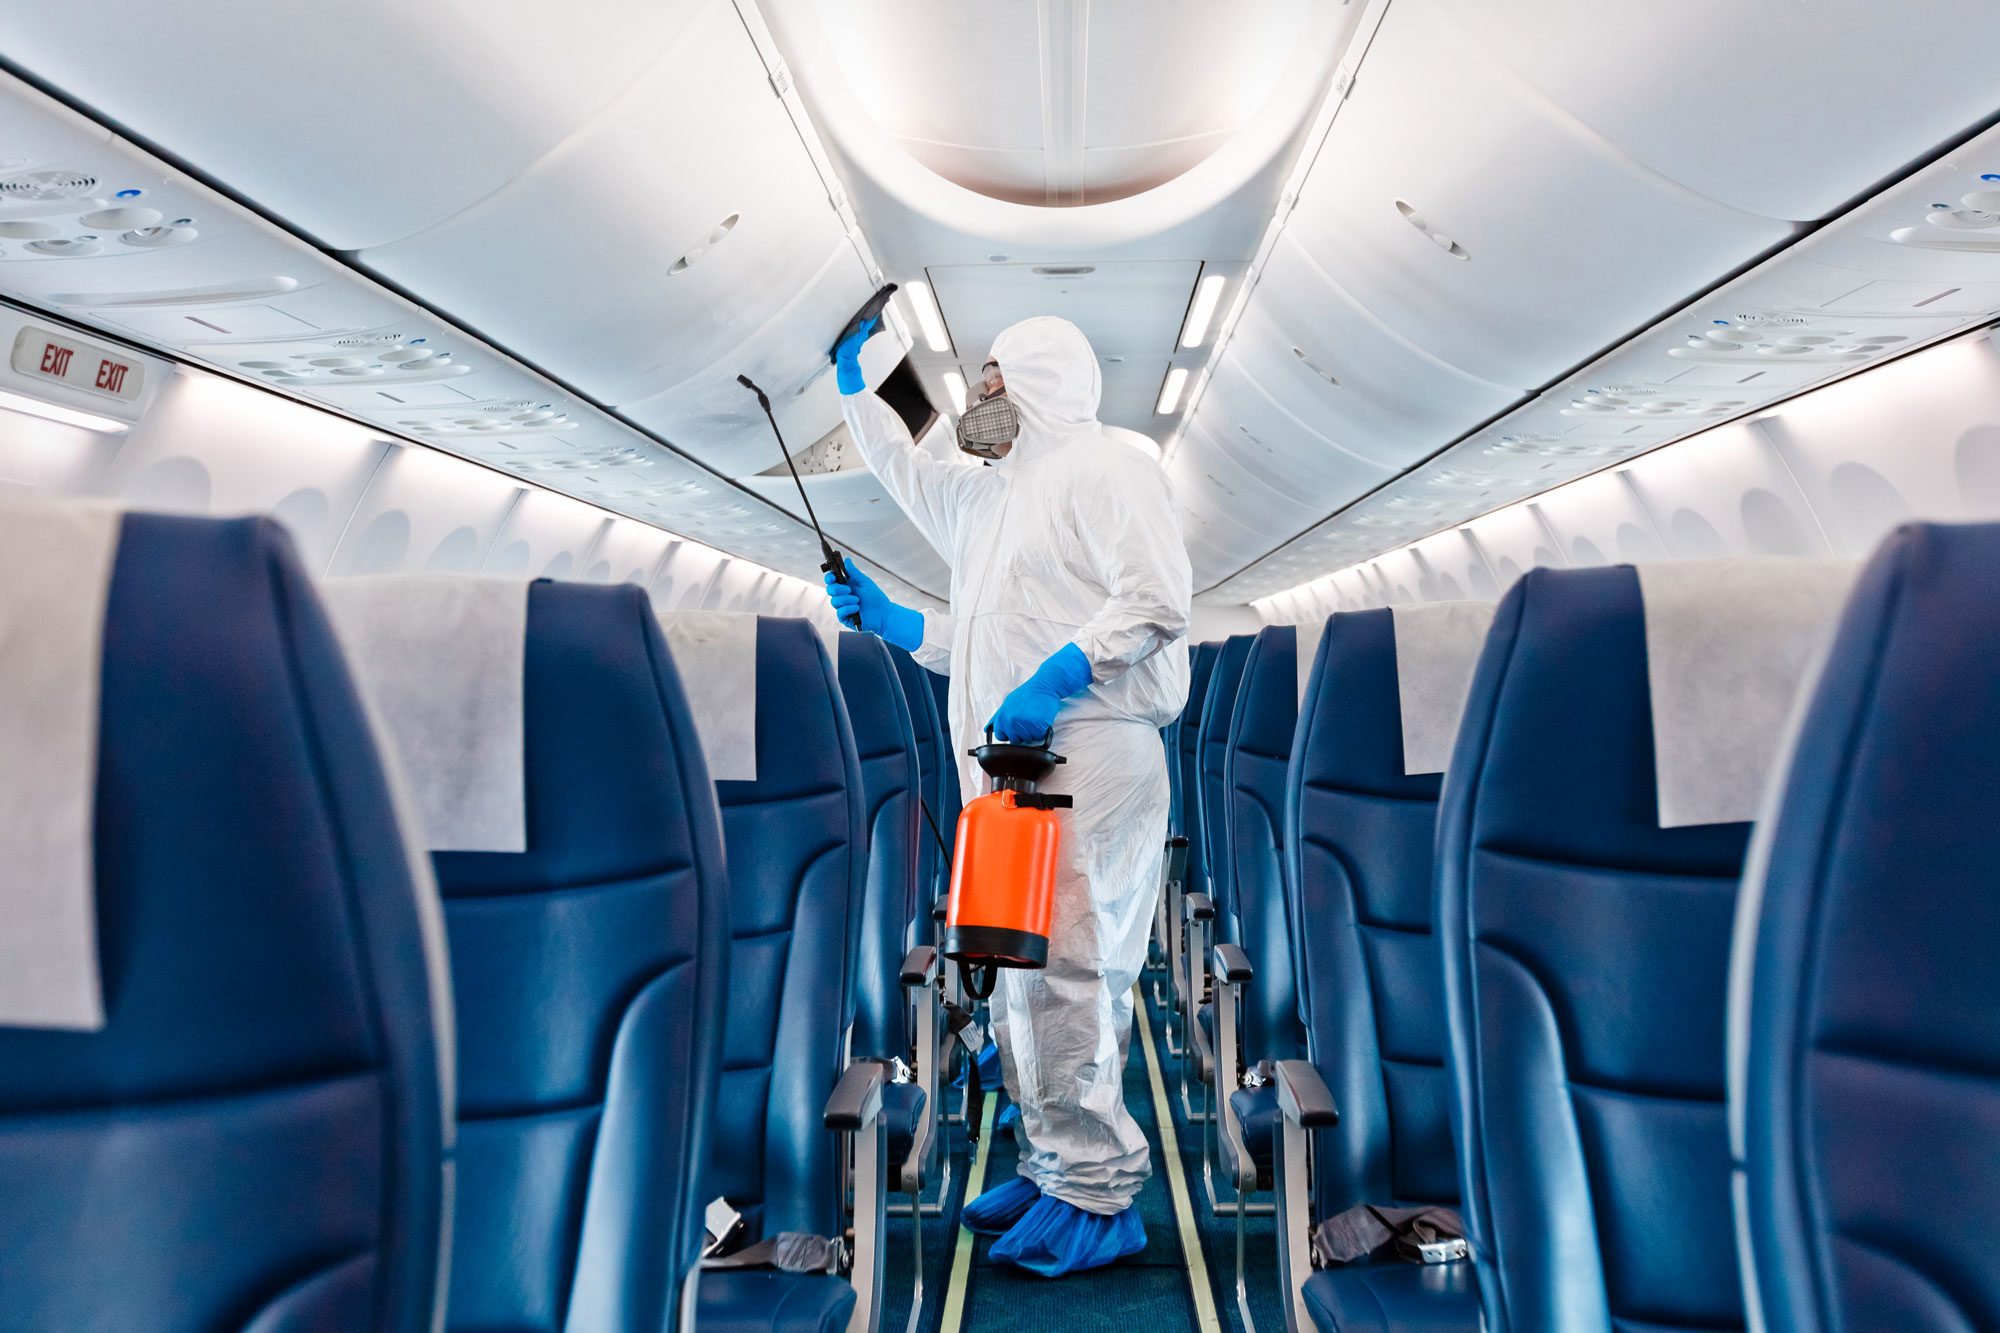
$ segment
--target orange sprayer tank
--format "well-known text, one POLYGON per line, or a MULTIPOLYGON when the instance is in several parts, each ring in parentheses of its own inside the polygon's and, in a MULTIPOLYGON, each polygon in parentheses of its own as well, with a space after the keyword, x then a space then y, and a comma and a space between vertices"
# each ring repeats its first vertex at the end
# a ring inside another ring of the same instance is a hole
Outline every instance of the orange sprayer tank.
POLYGON ((957 826, 943 952, 968 970, 968 985, 977 994, 990 990, 990 968, 1040 968, 1046 965, 1060 846, 1058 809, 1070 806, 1068 795, 1039 795, 1034 786, 1064 760, 1045 747, 990 742, 971 752, 999 788, 966 803, 957 826), (986 972, 986 987, 971 981, 971 973, 986 972))

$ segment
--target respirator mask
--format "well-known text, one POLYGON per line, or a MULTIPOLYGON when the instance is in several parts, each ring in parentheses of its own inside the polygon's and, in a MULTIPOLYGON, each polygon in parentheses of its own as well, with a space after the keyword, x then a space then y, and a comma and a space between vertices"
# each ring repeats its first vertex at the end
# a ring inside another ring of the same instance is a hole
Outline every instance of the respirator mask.
POLYGON ((977 457, 990 460, 1004 457, 1019 434, 1020 421, 1016 408, 1007 395, 997 363, 989 361, 983 369, 982 390, 960 415, 956 427, 957 444, 962 451, 977 457))

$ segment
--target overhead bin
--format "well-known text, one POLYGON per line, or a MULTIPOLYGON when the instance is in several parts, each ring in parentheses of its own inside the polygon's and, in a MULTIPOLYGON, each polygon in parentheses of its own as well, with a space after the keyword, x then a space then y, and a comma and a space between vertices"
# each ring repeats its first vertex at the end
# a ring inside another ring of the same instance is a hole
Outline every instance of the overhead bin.
POLYGON ((809 362, 743 352, 779 318, 804 326, 815 323, 799 302, 832 311, 824 336, 867 294, 871 284, 800 138, 732 4, 711 0, 622 94, 560 147, 478 203, 418 235, 361 252, 361 261, 602 401, 625 407, 674 390, 681 401, 709 397, 707 379, 689 386, 690 378, 719 363, 747 421, 759 415, 732 377, 761 370, 774 397, 786 396, 823 364, 825 347, 815 342, 809 362))
POLYGON ((1987 0, 1926 0, 1919 4, 1884 4, 1877 0, 1817 0, 1811 4, 1746 4, 1733 0, 1681 0, 1677 3, 1621 5, 1610 15, 1601 0, 1442 0, 1491 52, 1568 115, 1642 166, 1718 202, 1776 219, 1820 219, 1984 121, 1994 110, 1994 53, 2000 50, 2000 9, 1987 0))
MULTIPOLYGON (((1231 357, 1215 372, 1181 448, 1183 452, 1196 442, 1198 426, 1230 465, 1262 483, 1289 506, 1321 514, 1368 491, 1393 475, 1396 468, 1367 458, 1314 431, 1271 396, 1251 374, 1242 358, 1231 357)), ((1281 511, 1259 510, 1255 519, 1267 529, 1281 511)))
POLYGON ((273 5, 260 0, 204 0, 198 22, 181 6, 83 0, 64 8, 61 21, 10 24, 7 56, 122 124, 144 127, 147 135, 336 250, 376 247, 435 225, 500 189, 598 115, 697 16, 734 15, 728 0, 624 0, 595 7, 592 21, 551 22, 549 8, 535 0, 455 0, 417 5, 383 0, 327 5, 273 5))
POLYGON ((1316 434, 1361 457, 1390 466, 1405 467, 1516 400, 1516 391, 1465 374, 1400 337, 1361 308, 1313 261, 1293 234, 1282 234, 1265 267, 1254 298, 1234 331, 1228 349, 1229 362, 1251 375, 1272 399, 1316 434))
POLYGON ((1353 89, 1321 149, 1288 228, 1313 261, 1363 309, 1408 341, 1475 377, 1524 390, 1536 387, 1654 318, 1791 233, 1789 225, 1743 213, 1693 194, 1624 157, 1499 66, 1440 0, 1398 0, 1382 22, 1353 89))

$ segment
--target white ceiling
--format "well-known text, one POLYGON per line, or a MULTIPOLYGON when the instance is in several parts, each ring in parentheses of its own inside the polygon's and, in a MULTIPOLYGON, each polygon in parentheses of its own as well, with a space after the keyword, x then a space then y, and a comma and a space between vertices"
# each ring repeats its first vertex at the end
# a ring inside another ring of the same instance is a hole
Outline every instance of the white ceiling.
MULTIPOLYGON (((239 209, 87 120, 13 87, 0 107, 7 167, 133 174, 170 215, 197 217, 198 238, 53 256, 0 237, 0 288, 784 569, 810 574, 817 552, 783 488, 752 478, 772 464, 769 428, 735 374, 763 382, 795 450, 823 437, 839 418, 824 352, 844 316, 882 279, 933 283, 953 345, 911 351, 919 376, 941 402, 944 370, 976 368, 999 329, 1033 313, 1078 321, 1105 359, 1105 418, 1163 440, 1201 587, 1240 603, 1398 544, 2000 310, 2000 264, 1977 219, 1928 223, 2000 166, 1963 153, 1836 224, 1826 222, 2000 111, 1990 67, 2000 16, 1991 0, 1818 0, 1811 6, 1697 0, 1604 13, 1595 0, 1155 0, 989 0, 576 0, 557 15, 534 0, 356 0, 338 6, 73 0, 62 24, 0 17, 7 56, 96 114, 188 161, 284 225, 239 209), (1225 278, 1222 325, 1192 349, 1177 344, 1201 275, 1225 278), (1768 351, 1802 319, 1862 353, 1768 351), (1171 367, 1194 374, 1191 407, 1160 417, 1153 402, 1171 367), (1731 349, 1706 334, 1745 313, 1771 319, 1731 349), (1677 314, 1692 297, 1806 235, 1716 298, 1677 314), (453 354, 424 371, 374 356, 416 347, 453 354), (373 272, 413 294, 431 314, 365 280, 373 272), (351 352, 371 338, 365 364, 310 366, 351 352)), ((867 477, 816 477, 831 530, 912 587, 942 593, 947 571, 867 477)), ((898 352, 883 339, 869 354, 878 376, 898 352)))
POLYGON ((1147 5, 1092 3, 1087 0, 941 5, 929 0, 853 0, 822 5, 828 37, 849 86, 886 135, 930 171, 978 193, 1019 204, 1066 206, 1122 199, 1173 179, 1211 155, 1260 109, 1303 32, 1308 0, 1151 0, 1147 5))

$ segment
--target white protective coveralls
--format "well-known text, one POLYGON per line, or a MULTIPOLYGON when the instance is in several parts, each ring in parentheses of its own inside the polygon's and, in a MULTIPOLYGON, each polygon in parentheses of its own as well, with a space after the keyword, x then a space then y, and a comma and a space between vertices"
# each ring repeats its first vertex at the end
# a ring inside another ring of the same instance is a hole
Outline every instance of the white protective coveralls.
POLYGON ((1010 454, 989 467, 925 453, 893 411, 872 392, 844 397, 844 416, 867 464, 951 568, 951 611, 927 612, 919 662, 949 676, 950 727, 967 796, 991 790, 989 779, 967 755, 1004 698, 1055 651, 1073 642, 1089 660, 1093 684, 1062 704, 1052 745, 1067 760, 1040 789, 1073 794, 1074 809, 1065 813, 1048 964, 1045 970, 1002 969, 992 1003, 1005 1083, 1020 1110, 1021 1171, 1045 1194, 1094 1213, 1113 1214, 1129 1206, 1150 1173, 1146 1140, 1124 1104, 1122 1074, 1133 1014, 1132 990, 1144 962, 1168 825, 1169 789, 1160 729, 1180 714, 1189 689, 1188 654, 1171 646, 1187 632, 1192 574, 1175 505, 1149 440, 1096 420, 1101 391, 1099 365, 1084 334, 1067 320, 1039 316, 1003 330, 991 347, 1022 425, 1010 454))

